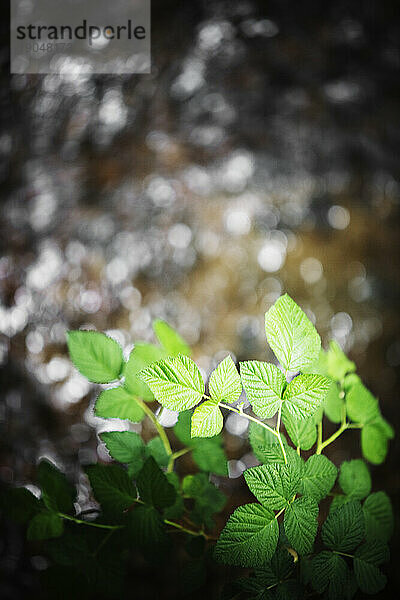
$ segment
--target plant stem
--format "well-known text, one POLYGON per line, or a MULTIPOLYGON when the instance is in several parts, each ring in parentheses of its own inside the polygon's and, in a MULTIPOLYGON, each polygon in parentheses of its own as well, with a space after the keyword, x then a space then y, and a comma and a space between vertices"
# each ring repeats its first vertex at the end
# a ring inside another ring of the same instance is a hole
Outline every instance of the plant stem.
POLYGON ((207 535, 204 531, 197 531, 189 529, 175 522, 164 519, 164 521, 166 524, 171 526, 181 531, 190 535, 197 536, 203 536, 205 539, 210 540, 216 539, 212 537, 207 535))
POLYGON ((142 409, 152 422, 156 429, 161 439, 167 454, 170 456, 173 452, 168 438, 166 433, 164 429, 151 409, 147 405, 144 401, 137 397, 135 397, 137 402, 138 402, 142 409))
POLYGON ((282 406, 282 402, 281 402, 279 407, 276 426, 275 431, 276 431, 276 435, 278 439, 281 449, 285 464, 287 464, 288 463, 286 454, 280 433, 281 416, 282 406))
POLYGON ((338 551, 331 551, 335 554, 343 556, 350 558, 354 558, 354 555, 346 553, 345 553, 338 551))
POLYGON ((78 524, 82 524, 93 527, 110 530, 114 530, 123 528, 123 526, 121 525, 109 525, 96 523, 79 519, 63 513, 57 513, 59 517, 60 517, 66 520, 69 520, 78 524))
POLYGON ((169 473, 173 471, 174 463, 177 458, 184 455, 192 450, 192 448, 187 447, 177 451, 170 455, 169 460, 167 471, 169 473))
POLYGON ((348 427, 348 423, 343 423, 336 432, 335 432, 327 439, 323 442, 318 445, 316 452, 316 454, 321 454, 322 450, 338 438, 348 427))
POLYGON ((322 442, 322 437, 323 433, 322 426, 322 421, 320 421, 317 426, 317 448, 319 448, 321 446, 322 442))
POLYGON ((219 406, 237 414, 247 419, 260 425, 266 429, 272 434, 276 437, 278 437, 278 435, 276 431, 271 427, 264 423, 258 419, 249 415, 238 409, 221 402, 219 406))

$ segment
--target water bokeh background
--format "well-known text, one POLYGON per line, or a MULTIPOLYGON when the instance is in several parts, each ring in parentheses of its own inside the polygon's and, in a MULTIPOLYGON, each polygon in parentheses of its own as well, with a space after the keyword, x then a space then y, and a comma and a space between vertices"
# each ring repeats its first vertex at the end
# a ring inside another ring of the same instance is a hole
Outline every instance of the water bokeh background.
MULTIPOLYGON (((400 28, 396 2, 292 2, 152 1, 152 74, 126 77, 77 75, 27 76, 7 75, 7 51, 2 53, 1 122, 0 318, 0 479, 3 484, 31 482, 39 457, 50 457, 80 484, 80 503, 88 503, 88 490, 80 466, 109 458, 97 434, 107 429, 128 428, 127 422, 106 423, 92 414, 97 390, 73 369, 66 354, 65 331, 85 326, 107 332, 129 349, 136 340, 153 340, 152 319, 165 318, 193 346, 194 356, 206 375, 229 350, 236 359, 273 360, 263 328, 264 312, 286 291, 307 311, 325 342, 335 338, 358 365, 359 372, 381 403, 383 413, 394 426, 398 423, 400 344, 399 162, 400 138, 399 107, 400 28)), ((0 550, 3 579, 0 588, 5 598, 21 598, 32 589, 34 574, 45 563, 27 559, 22 541, 7 529, 0 550)), ((240 475, 251 462, 244 423, 232 416, 227 419, 226 447, 230 461, 230 479, 222 484, 232 508, 247 498, 240 475)), ((395 440, 385 466, 371 467, 375 489, 387 489, 397 507, 400 484, 395 440)), ((337 462, 360 454, 358 434, 349 432, 328 454, 337 462)), ((380 597, 388 597, 396 587, 393 572, 390 586, 380 597)), ((391 548, 395 560, 399 544, 395 538, 391 548)), ((140 598, 152 597, 143 587, 140 598)), ((181 463, 191 470, 189 456, 181 463)))

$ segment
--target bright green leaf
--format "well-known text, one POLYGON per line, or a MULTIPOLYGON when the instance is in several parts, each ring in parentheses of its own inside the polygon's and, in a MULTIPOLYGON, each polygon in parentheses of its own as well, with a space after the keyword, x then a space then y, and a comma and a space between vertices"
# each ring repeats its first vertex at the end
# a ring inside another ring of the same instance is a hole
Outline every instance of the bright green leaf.
POLYGON ((150 401, 154 400, 153 394, 146 384, 138 375, 138 373, 153 363, 165 357, 165 352, 160 348, 152 344, 146 343, 136 343, 130 354, 128 361, 125 365, 123 373, 125 378, 124 386, 129 393, 146 401, 150 401))
POLYGON ((353 421, 361 424, 365 424, 379 416, 379 410, 378 401, 362 383, 358 383, 350 388, 346 397, 346 407, 349 418, 353 421))
POLYGON ((244 475, 247 485, 258 501, 273 510, 280 510, 288 505, 298 490, 300 479, 300 473, 291 465, 270 464, 251 468, 246 470, 244 475))
POLYGON ((248 401, 251 403, 253 411, 262 419, 271 418, 278 410, 282 402, 282 395, 286 380, 284 374, 275 366, 269 363, 254 361, 247 361, 240 363, 241 377, 248 401))
POLYGON ((212 400, 210 401, 205 401, 196 408, 193 413, 191 423, 191 437, 199 437, 203 438, 212 437, 220 433, 223 426, 223 416, 221 411, 218 406, 219 405, 212 400))
POLYGON ((380 491, 371 494, 367 497, 363 505, 363 510, 365 519, 366 531, 366 540, 372 540, 377 539, 383 542, 387 542, 390 538, 393 532, 394 522, 393 511, 390 499, 385 492, 380 491))
POLYGON ((140 375, 150 388, 158 402, 163 406, 171 410, 183 411, 192 407, 199 403, 204 394, 204 383, 197 365, 187 356, 179 355, 178 357, 169 359, 162 360, 141 371, 140 375))
POLYGON ((332 340, 329 345, 329 349, 327 353, 327 357, 328 373, 335 381, 342 381, 346 374, 355 372, 356 368, 355 363, 349 360, 340 347, 336 341, 332 340))
POLYGON ((359 502, 354 501, 346 504, 329 514, 322 528, 322 538, 326 546, 335 551, 348 552, 354 549, 361 541, 364 537, 365 529, 365 523, 362 509, 359 502))
POLYGON ((334 423, 340 423, 343 417, 344 401, 340 396, 340 391, 336 383, 332 382, 328 390, 327 395, 323 404, 323 408, 326 415, 329 420, 334 423))
POLYGON ((282 419, 288 434, 294 445, 303 450, 308 450, 315 444, 317 437, 317 432, 315 423, 313 417, 306 419, 298 419, 292 416, 286 409, 286 404, 283 404, 282 419))
POLYGON ((27 540, 44 540, 61 536, 63 532, 63 519, 53 512, 42 512, 33 517, 29 524, 27 532, 27 540))
POLYGON ((228 355, 224 360, 220 362, 215 370, 211 374, 209 382, 209 389, 210 395, 215 402, 220 402, 235 403, 239 398, 242 391, 241 379, 232 358, 228 355))
POLYGON ((306 374, 295 377, 289 384, 285 390, 283 399, 284 403, 285 411, 290 414, 295 418, 302 419, 312 416, 324 400, 330 385, 330 380, 324 376, 318 375, 306 374))
POLYGON ((312 455, 306 462, 301 478, 301 493, 312 498, 318 502, 324 498, 331 490, 336 480, 337 474, 337 468, 328 458, 323 455, 312 455))
POLYGON ((113 418, 126 419, 132 422, 139 422, 144 418, 145 414, 142 408, 133 395, 132 395, 124 388, 120 386, 102 391, 96 402, 95 409, 95 415, 102 418, 113 418))
POLYGON ((279 528, 273 512, 265 507, 258 504, 247 504, 237 508, 228 521, 220 536, 215 549, 215 556, 220 562, 245 567, 261 567, 264 563, 272 558, 278 542, 279 528))
POLYGON ((285 511, 284 520, 284 529, 290 543, 299 554, 305 554, 311 551, 317 531, 318 505, 312 498, 304 496, 296 499, 285 511))
POLYGON ((123 358, 122 349, 116 341, 102 333, 95 331, 87 331, 79 330, 67 332, 67 343, 71 359, 77 369, 89 380, 96 383, 108 383, 118 379, 120 377, 123 365, 123 358))
POLYGON ((163 347, 167 355, 174 357, 180 354, 183 355, 190 356, 191 352, 190 348, 180 335, 167 323, 162 320, 158 319, 153 322, 153 328, 156 336, 163 347))
POLYGON ((174 487, 168 480, 163 472, 159 467, 153 457, 149 457, 146 461, 138 476, 136 481, 140 497, 142 501, 159 509, 165 508, 172 505, 175 501, 176 497, 176 492, 174 487))
POLYGON ((295 372, 300 371, 316 360, 319 355, 321 344, 320 338, 314 326, 305 314, 295 302, 286 294, 278 299, 265 315, 265 327, 267 339, 272 349, 283 367, 290 372, 295 372))
POLYGON ((386 436, 383 428, 376 424, 368 423, 361 429, 361 447, 364 458, 373 464, 378 465, 383 463, 386 457, 388 450, 388 439, 386 436))
POLYGON ((366 497, 370 493, 372 484, 370 475, 367 465, 360 459, 357 459, 343 462, 340 469, 339 479, 339 483, 344 493, 348 496, 355 500, 360 500, 366 497))

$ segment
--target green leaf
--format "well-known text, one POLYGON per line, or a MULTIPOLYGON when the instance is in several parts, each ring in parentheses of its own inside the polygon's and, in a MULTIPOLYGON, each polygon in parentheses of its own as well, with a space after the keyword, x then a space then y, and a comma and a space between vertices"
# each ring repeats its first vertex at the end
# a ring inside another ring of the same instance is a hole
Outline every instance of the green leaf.
POLYGON ((321 594, 328 588, 328 596, 329 600, 337 600, 344 598, 347 580, 349 575, 349 571, 345 560, 340 556, 329 551, 323 551, 315 556, 312 560, 311 565, 311 579, 314 590, 321 594))
POLYGON ((174 520, 175 521, 180 519, 183 515, 185 509, 184 504, 183 498, 180 492, 180 480, 178 474, 175 472, 166 473, 167 480, 174 488, 176 492, 176 496, 175 501, 172 505, 164 509, 163 512, 164 519, 174 520))
POLYGON ((378 565, 389 560, 389 552, 387 546, 376 540, 362 544, 355 552, 354 559, 354 569, 356 580, 362 591, 368 594, 375 594, 382 590, 385 586, 387 581, 386 576, 378 569, 378 565))
POLYGON ((165 353, 162 349, 152 344, 146 343, 136 343, 130 354, 128 361, 125 365, 123 373, 125 378, 125 382, 124 386, 129 393, 139 397, 146 401, 150 401, 154 400, 153 394, 146 384, 138 375, 138 373, 153 363, 165 357, 165 353))
POLYGON ((395 433, 394 429, 389 422, 384 419, 380 414, 375 420, 370 423, 377 426, 382 430, 382 432, 388 439, 392 439, 395 437, 395 433))
POLYGON ((379 491, 368 496, 363 505, 363 510, 365 519, 366 533, 366 540, 372 540, 377 539, 383 542, 387 542, 393 533, 394 523, 393 511, 390 499, 385 492, 379 491))
POLYGON ((330 380, 324 376, 318 375, 306 374, 295 377, 289 384, 285 390, 283 400, 283 404, 286 414, 291 414, 294 418, 303 419, 312 416, 324 400, 330 385, 330 380))
POLYGON ((297 499, 285 509, 284 524, 285 532, 291 545, 300 554, 305 554, 311 551, 317 531, 318 505, 312 498, 304 496, 297 499))
POLYGON ((291 465, 270 464, 251 468, 246 470, 244 475, 247 485, 258 501, 273 510, 280 510, 288 505, 298 490, 300 479, 300 473, 291 465))
POLYGON ((112 458, 117 461, 124 464, 135 463, 136 467, 140 464, 143 465, 145 454, 145 447, 141 438, 137 433, 126 431, 116 431, 114 432, 105 432, 100 435, 101 440, 104 442, 112 458))
POLYGON ((212 515, 221 511, 225 505, 226 501, 226 497, 214 484, 209 481, 208 476, 204 473, 198 473, 194 475, 189 475, 184 478, 182 485, 182 491, 185 497, 194 499, 195 503, 194 507, 190 515, 191 519, 198 525, 204 524, 211 529, 215 526, 214 521, 212 519, 212 515))
POLYGON ((323 455, 312 455, 307 461, 301 477, 301 491, 305 496, 309 496, 318 502, 324 498, 331 490, 336 480, 337 474, 337 468, 328 458, 323 455))
POLYGON ((355 363, 349 360, 340 347, 337 342, 332 340, 329 345, 329 349, 327 355, 328 375, 336 381, 342 381, 346 374, 356 372, 356 367, 355 363))
POLYGON ((27 532, 27 539, 32 541, 35 540, 43 540, 61 536, 63 532, 63 519, 53 512, 42 512, 33 517, 29 524, 27 532))
POLYGON ((160 437, 157 436, 148 442, 146 448, 147 454, 153 457, 157 464, 162 468, 167 467, 169 462, 169 456, 166 451, 165 447, 160 437))
POLYGON ((275 366, 269 363, 254 361, 240 362, 240 369, 242 382, 248 399, 252 406, 253 411, 262 419, 271 418, 278 410, 282 402, 282 396, 286 380, 284 374, 275 366))
POLYGON ((364 458, 373 464, 378 465, 384 463, 388 450, 388 439, 383 428, 376 424, 368 423, 361 429, 361 447, 364 458))
POLYGON ((365 525, 363 513, 361 506, 359 502, 354 501, 346 504, 329 514, 322 528, 322 538, 326 546, 335 551, 348 552, 354 549, 361 541, 364 537, 365 529, 365 525))
POLYGON ((364 425, 365 424, 379 416, 379 410, 378 401, 362 383, 358 383, 351 387, 346 396, 346 407, 349 418, 353 421, 364 425))
POLYGON ((193 413, 191 423, 191 437, 199 437, 203 438, 212 437, 220 433, 223 426, 223 415, 217 404, 212 400, 204 402, 197 407, 196 408, 193 413))
POLYGON ((136 489, 127 472, 124 468, 118 465, 110 465, 106 466, 97 464, 86 467, 86 471, 96 500, 100 503, 104 511, 120 516, 124 510, 131 506, 137 498, 136 489))
MULTIPOLYGON (((276 436, 275 436, 262 426, 252 422, 249 428, 249 440, 253 451, 255 455, 260 462, 268 464, 273 463, 284 464, 284 460, 282 451, 276 436)), ((301 474, 304 462, 294 449, 288 446, 285 438, 283 436, 282 440, 289 464, 293 464, 301 474)))
POLYGON ((173 429, 174 433, 180 442, 185 446, 192 446, 200 440, 192 439, 191 436, 191 425, 192 411, 188 410, 180 413, 176 424, 173 429))
POLYGON ((283 367, 290 372, 295 372, 300 371, 318 358, 321 346, 321 340, 314 326, 305 314, 295 302, 286 294, 278 299, 265 315, 265 327, 267 339, 272 349, 283 367))
POLYGON ((137 478, 137 485, 140 497, 142 501, 159 509, 165 508, 172 505, 175 501, 176 497, 176 492, 174 487, 168 480, 163 472, 159 467, 153 457, 149 457, 146 461, 137 478))
POLYGON ((168 540, 162 518, 155 508, 147 505, 138 506, 130 513, 129 522, 129 529, 135 544, 137 545, 147 558, 148 560, 153 561, 159 556, 163 554, 166 550, 168 545, 168 540))
POLYGON ((224 360, 220 362, 215 370, 211 374, 209 382, 209 391, 210 395, 215 402, 220 402, 235 403, 239 398, 242 391, 241 379, 232 358, 228 355, 224 360))
POLYGON ((102 391, 97 400, 95 407, 95 416, 103 418, 113 418, 126 419, 132 422, 139 422, 144 418, 145 414, 140 405, 136 400, 125 388, 120 386, 102 391))
POLYGON ((327 396, 323 404, 323 408, 326 415, 329 420, 334 423, 340 423, 343 415, 344 401, 340 396, 340 391, 336 383, 332 382, 328 390, 327 396))
POLYGON ((161 405, 171 410, 183 411, 192 407, 199 403, 204 394, 204 383, 197 365, 189 358, 180 354, 178 357, 164 360, 155 363, 140 373, 141 378, 147 383, 157 400, 161 405))
POLYGON ((42 498, 44 503, 48 508, 57 512, 69 513, 74 512, 74 503, 76 499, 76 492, 75 487, 68 482, 64 474, 56 468, 53 464, 46 460, 42 460, 39 464, 37 474, 38 482, 42 491, 42 498))
POLYGON ((95 331, 80 331, 69 331, 67 334, 67 341, 70 357, 76 368, 90 381, 97 383, 108 383, 120 378, 123 365, 123 358, 122 349, 116 341, 102 333, 95 331))
POLYGON ((372 484, 370 475, 367 465, 360 459, 357 459, 343 462, 340 469, 339 483, 344 493, 354 500, 360 500, 366 497, 370 493, 372 484))
POLYGON ((43 502, 40 500, 25 487, 19 487, 15 488, 8 488, 0 494, 0 507, 10 519, 19 523, 25 524, 36 514, 43 509, 43 502))
POLYGON ((317 437, 317 432, 315 423, 313 417, 300 420, 292 416, 286 409, 285 403, 283 406, 282 419, 288 434, 294 445, 304 450, 308 450, 315 444, 317 437))
POLYGON ((153 322, 153 328, 156 336, 168 356, 176 357, 180 354, 190 356, 191 352, 190 348, 180 335, 167 323, 165 321, 158 319, 153 322))
POLYGON ((284 547, 279 547, 279 545, 272 558, 260 569, 255 569, 255 576, 261 588, 278 585, 278 584, 289 576, 293 570, 294 566, 294 556, 284 547))
POLYGON ((199 439, 197 443, 193 446, 192 457, 199 468, 204 471, 214 473, 223 476, 228 476, 227 458, 222 447, 222 441, 217 436, 209 439, 199 439))
POLYGON ((229 519, 218 540, 215 550, 215 556, 217 560, 224 563, 246 567, 261 567, 264 563, 272 558, 278 542, 279 528, 273 512, 265 507, 258 504, 246 504, 236 509, 229 519))

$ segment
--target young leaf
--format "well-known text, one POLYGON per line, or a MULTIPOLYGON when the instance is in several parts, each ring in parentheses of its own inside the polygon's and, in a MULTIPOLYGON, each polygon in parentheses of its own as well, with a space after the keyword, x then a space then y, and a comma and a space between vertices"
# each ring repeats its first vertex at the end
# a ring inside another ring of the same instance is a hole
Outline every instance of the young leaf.
POLYGON ((116 341, 102 333, 95 331, 88 331, 79 330, 67 332, 67 342, 70 355, 72 361, 78 370, 90 381, 97 383, 109 383, 119 378, 121 374, 123 363, 123 358, 122 349, 116 341))
POLYGON ((242 392, 241 379, 232 358, 228 355, 224 360, 220 362, 215 370, 211 374, 209 382, 209 391, 212 398, 215 402, 222 402, 233 403, 238 400, 242 392))
POLYGON ((224 563, 246 567, 261 567, 264 563, 272 558, 278 542, 279 528, 273 512, 265 507, 258 504, 246 504, 236 509, 229 519, 218 540, 215 550, 215 556, 217 560, 224 563))
POLYGON ((204 394, 204 383, 197 365, 189 358, 180 354, 178 357, 169 359, 162 360, 141 371, 140 376, 147 384, 160 404, 166 408, 172 410, 183 411, 192 407, 199 403, 204 394))
POLYGON ((323 455, 312 455, 305 464, 305 467, 301 476, 301 491, 305 496, 309 496, 318 502, 324 498, 331 490, 335 482, 337 475, 337 468, 328 458, 323 455))
POLYGON ((380 542, 376 540, 362 544, 355 552, 354 557, 354 569, 356 580, 362 591, 368 594, 376 594, 384 588, 387 580, 385 575, 378 569, 378 565, 389 560, 389 554, 388 547, 380 542))
POLYGON ((368 496, 363 505, 363 510, 365 519, 366 533, 366 540, 372 540, 377 539, 383 542, 387 542, 390 538, 393 532, 394 522, 392 506, 389 498, 385 492, 379 491, 368 496))
POLYGON ((351 387, 346 396, 346 407, 349 418, 354 421, 363 425, 380 416, 379 410, 378 401, 364 385, 360 383, 358 383, 351 387))
POLYGON ((328 390, 326 398, 323 404, 323 409, 327 417, 331 422, 336 423, 340 423, 342 419, 344 403, 344 400, 340 396, 340 391, 336 383, 332 382, 328 390))
POLYGON ((125 365, 123 373, 125 378, 124 388, 132 395, 137 396, 146 401, 151 401, 155 399, 151 391, 144 381, 138 377, 138 373, 148 366, 155 362, 164 358, 165 354, 162 349, 152 344, 146 343, 137 343, 131 352, 128 360, 125 365))
POLYGON ((285 390, 283 398, 286 413, 291 414, 294 418, 303 419, 312 416, 324 400, 330 385, 330 380, 324 376, 318 375, 306 374, 295 377, 289 384, 285 390))
POLYGON ((365 529, 365 525, 364 518, 361 506, 359 502, 354 501, 346 504, 334 511, 330 513, 322 528, 322 538, 326 546, 335 551, 348 552, 354 549, 361 541, 364 537, 365 529))
POLYGON ((104 511, 120 516, 124 510, 131 506, 136 499, 137 495, 135 487, 128 475, 125 469, 118 465, 110 465, 106 466, 98 464, 86 467, 86 471, 96 500, 100 503, 104 511))
POLYGON ((288 434, 294 445, 303 450, 308 450, 315 444, 317 437, 317 432, 314 417, 300 420, 292 416, 286 409, 286 405, 283 404, 282 419, 288 434))
POLYGON ((146 505, 138 506, 129 514, 129 529, 132 535, 132 538, 149 561, 155 561, 153 560, 164 553, 168 545, 168 540, 165 529, 165 525, 160 515, 154 507, 146 505))
POLYGON ((291 500, 298 490, 300 479, 300 473, 291 465, 269 464, 247 469, 244 474, 247 485, 258 501, 273 510, 280 510, 288 505, 291 500))
POLYGON ((191 437, 212 437, 219 434, 223 426, 223 416, 221 411, 218 406, 219 405, 212 400, 210 401, 205 401, 196 408, 193 413, 191 423, 191 437))
POLYGON ((321 340, 314 326, 305 314, 295 302, 286 294, 278 299, 265 315, 265 327, 267 339, 271 347, 279 361, 286 371, 293 372, 300 371, 316 360, 319 354, 321 346, 321 340))
POLYGON ((44 540, 61 536, 63 532, 63 519, 53 512, 42 512, 33 517, 33 518, 30 522, 27 532, 27 540, 44 540))
POLYGON ((318 505, 312 498, 304 496, 296 499, 288 507, 285 511, 284 520, 284 524, 285 532, 291 545, 300 554, 305 554, 311 551, 317 531, 318 505))
POLYGON ((262 419, 271 418, 278 410, 282 402, 282 395, 286 380, 284 374, 275 366, 269 363, 254 361, 247 361, 240 363, 241 378, 248 399, 252 406, 253 411, 262 419))
POLYGON ((346 374, 355 372, 356 368, 355 363, 349 360, 340 347, 337 342, 332 340, 329 345, 329 349, 327 353, 327 357, 328 373, 335 381, 342 381, 346 374))
POLYGON ((76 497, 76 492, 75 487, 70 484, 63 473, 56 468, 53 464, 46 460, 42 460, 39 465, 37 472, 38 482, 42 490, 42 498, 44 503, 48 508, 57 512, 69 513, 74 511, 74 504, 76 497))
POLYGON ((384 462, 388 449, 388 439, 383 428, 376 424, 368 423, 361 429, 361 447, 364 458, 373 464, 378 465, 384 462))
POLYGON ((176 357, 180 354, 182 355, 191 356, 191 352, 190 348, 179 334, 167 323, 162 320, 158 319, 153 322, 153 328, 156 336, 168 356, 176 357))
POLYGON ((103 418, 113 418, 126 419, 132 422, 139 422, 144 418, 145 414, 137 401, 125 388, 120 386, 102 391, 97 400, 95 407, 95 416, 103 418))
POLYGON ((137 486, 141 500, 147 504, 151 505, 158 509, 166 508, 174 503, 176 498, 176 492, 174 487, 168 480, 163 472, 156 463, 153 457, 149 457, 146 461, 137 478, 137 486))
POLYGON ((341 556, 329 551, 323 551, 315 556, 312 560, 311 565, 311 579, 313 587, 317 592, 321 594, 328 588, 328 596, 329 600, 337 600, 344 598, 347 579, 349 575, 347 564, 341 556))
POLYGON ((370 492, 372 483, 369 471, 365 463, 360 459, 357 459, 343 462, 340 469, 339 483, 344 493, 354 500, 360 500, 366 497, 370 492))
POLYGON ((126 431, 117 431, 113 432, 105 432, 100 435, 101 440, 104 442, 112 458, 117 461, 124 464, 135 463, 139 463, 143 464, 145 455, 145 447, 141 437, 137 433, 126 431))

